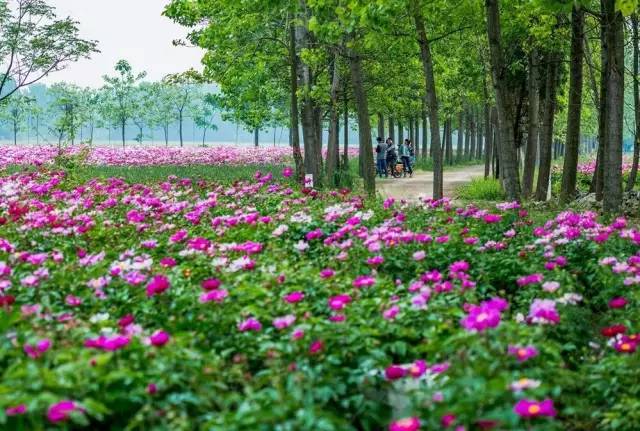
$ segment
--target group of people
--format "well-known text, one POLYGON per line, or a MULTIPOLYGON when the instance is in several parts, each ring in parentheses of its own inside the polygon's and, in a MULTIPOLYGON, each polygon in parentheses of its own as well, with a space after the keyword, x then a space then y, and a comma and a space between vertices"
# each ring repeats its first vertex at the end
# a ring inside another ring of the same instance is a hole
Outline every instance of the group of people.
POLYGON ((382 137, 377 137, 377 144, 375 149, 376 153, 376 169, 378 176, 388 178, 389 174, 395 178, 402 176, 407 176, 412 177, 413 173, 412 165, 415 160, 415 152, 413 144, 410 139, 405 139, 397 148, 392 138, 387 138, 386 142, 382 137), (398 163, 402 163, 402 170, 397 169, 398 163))

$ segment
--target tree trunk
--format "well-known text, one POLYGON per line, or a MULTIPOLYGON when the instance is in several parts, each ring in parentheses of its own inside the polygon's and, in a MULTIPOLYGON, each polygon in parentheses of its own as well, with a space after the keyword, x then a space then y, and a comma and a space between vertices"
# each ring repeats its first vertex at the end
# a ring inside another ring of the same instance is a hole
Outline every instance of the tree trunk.
MULTIPOLYGON (((491 172, 491 166, 493 143, 493 130, 491 126, 490 109, 488 101, 486 101, 484 106, 485 136, 484 164, 485 165, 484 178, 487 179, 491 172)), ((486 97, 485 100, 489 100, 486 97)))
POLYGON ((447 120, 446 146, 446 152, 449 165, 453 165, 454 161, 453 154, 453 139, 452 132, 453 132, 452 128, 453 126, 452 119, 449 117, 447 120))
POLYGON ((203 129, 202 146, 203 147, 205 147, 206 143, 206 137, 207 129, 205 126, 203 129))
POLYGON ((420 149, 420 125, 421 119, 419 118, 415 118, 414 129, 414 141, 412 141, 414 150, 414 154, 417 159, 419 157, 420 149))
POLYGON ((633 56, 633 88, 634 100, 635 122, 634 151, 631 172, 630 170, 626 190, 631 191, 634 189, 636 181, 640 156, 640 84, 639 80, 640 56, 640 39, 638 29, 638 17, 637 13, 634 13, 631 18, 632 22, 632 34, 633 56))
POLYGON ((395 142, 398 144, 402 143, 402 142, 404 138, 404 127, 402 123, 402 122, 399 121, 398 124, 398 140, 395 142))
POLYGON ((372 196, 375 194, 375 175, 371 137, 371 128, 366 91, 364 87, 361 59, 358 54, 354 52, 350 52, 349 58, 351 77, 354 93, 354 97, 357 109, 358 117, 359 143, 359 154, 362 161, 364 185, 366 191, 372 196))
POLYGON ((165 124, 163 127, 164 134, 165 138, 165 146, 168 147, 169 141, 169 128, 168 124, 165 124))
MULTIPOLYGON (((600 35, 601 41, 600 93, 600 102, 598 120, 598 147, 594 177, 591 187, 591 191, 596 193, 596 200, 600 201, 603 199, 604 183, 604 154, 608 145, 608 126, 607 121, 608 117, 607 108, 608 110, 607 97, 608 89, 607 82, 609 78, 609 67, 608 65, 609 59, 607 54, 609 41, 607 37, 606 24, 602 21, 600 35)), ((605 0, 601 1, 601 8, 602 20, 605 19, 605 0)))
MULTIPOLYGON (((303 133, 304 145, 304 163, 305 173, 313 176, 314 186, 318 187, 321 183, 321 160, 316 152, 317 148, 316 113, 314 104, 310 94, 313 81, 312 72, 309 65, 297 60, 297 69, 298 85, 302 90, 301 120, 303 133)), ((309 12, 305 0, 299 0, 299 11, 298 20, 299 24, 295 30, 295 35, 296 53, 309 47, 310 43, 310 37, 308 29, 308 22, 309 12)))
POLYGON ((606 83, 607 87, 607 98, 601 102, 606 103, 607 144, 605 148, 603 162, 603 210, 608 213, 619 213, 622 203, 622 151, 623 129, 624 85, 624 36, 623 25, 624 21, 621 13, 616 11, 615 0, 602 0, 605 7, 602 24, 605 28, 607 43, 605 51, 608 58, 607 65, 608 70, 606 83))
POLYGON ((466 121, 465 133, 464 152, 463 157, 465 160, 469 159, 471 139, 471 117, 468 108, 465 111, 465 123, 466 121))
POLYGON ((427 37, 422 13, 418 2, 415 0, 411 2, 412 12, 415 23, 420 49, 425 82, 425 104, 428 108, 431 133, 431 145, 433 153, 433 173, 434 177, 433 186, 433 199, 441 199, 443 196, 443 176, 442 151, 440 137, 438 111, 438 101, 436 91, 436 86, 433 68, 433 61, 431 53, 430 43, 427 37))
POLYGON ((259 147, 259 128, 255 127, 253 131, 253 135, 254 147, 257 148, 259 147))
POLYGON ((561 203, 567 203, 575 198, 576 192, 577 171, 580 143, 581 116, 583 87, 584 27, 584 13, 580 6, 574 3, 572 14, 572 33, 570 63, 570 76, 567 125, 567 136, 564 151, 565 152, 560 200, 561 203))
POLYGON ((179 134, 180 146, 182 149, 183 145, 183 112, 181 108, 179 111, 178 122, 179 120, 179 134))
POLYGON ((125 134, 126 122, 127 121, 123 120, 121 122, 121 130, 122 140, 123 150, 125 147, 125 134))
POLYGON ((426 107, 424 107, 424 101, 423 99, 422 122, 422 148, 421 157, 426 159, 429 153, 428 152, 428 123, 427 116, 426 107))
POLYGON ((456 158, 460 161, 463 155, 464 141, 464 112, 460 110, 458 117, 457 145, 456 152, 456 158))
POLYGON ((535 198, 539 201, 546 201, 548 192, 550 172, 552 157, 553 135, 556 104, 556 98, 558 67, 558 54, 550 52, 547 57, 545 92, 545 97, 543 109, 543 120, 540 141, 540 158, 538 178, 535 198))
POLYGON ((539 83, 540 79, 539 68, 539 55, 536 49, 533 49, 529 56, 528 97, 528 108, 527 141, 523 172, 522 191, 524 198, 530 197, 533 191, 533 184, 538 153, 539 127, 539 102, 540 98, 539 83))
POLYGON ((414 120, 414 119, 415 118, 411 117, 409 119, 409 131, 408 138, 413 144, 415 141, 414 120))
POLYGON ((471 134, 470 150, 468 155, 468 159, 473 159, 476 149, 476 137, 477 127, 475 119, 475 108, 470 109, 470 136, 471 134))
POLYGON ((349 158, 348 154, 349 138, 349 112, 347 90, 347 80, 344 80, 343 93, 343 104, 344 102, 343 111, 343 127, 344 131, 343 142, 343 168, 345 171, 349 171, 349 158))
POLYGON ((377 114, 378 118, 378 137, 384 139, 385 131, 384 117, 383 114, 379 113, 377 114))
POLYGON ((395 135, 395 128, 394 119, 391 117, 389 117, 389 133, 387 137, 391 138, 393 139, 395 135))
POLYGON ((474 156, 474 160, 481 160, 481 156, 483 144, 483 123, 481 117, 480 111, 478 108, 476 111, 476 150, 474 156))
MULTIPOLYGON (((338 56, 336 55, 333 62, 333 69, 332 84, 330 92, 329 123, 329 130, 326 166, 327 179, 330 185, 338 185, 335 179, 335 173, 338 167, 339 147, 339 124, 338 101, 338 87, 340 83, 338 56)), ((379 120, 382 120, 381 115, 379 115, 379 120)), ((383 126, 383 134, 384 132, 384 124, 383 126)))
POLYGON ((487 16, 487 31, 491 56, 491 61, 493 81, 496 93, 496 102, 498 114, 500 170, 507 199, 513 201, 520 200, 521 194, 514 134, 514 121, 508 98, 507 76, 502 45, 500 17, 498 0, 485 0, 487 16))

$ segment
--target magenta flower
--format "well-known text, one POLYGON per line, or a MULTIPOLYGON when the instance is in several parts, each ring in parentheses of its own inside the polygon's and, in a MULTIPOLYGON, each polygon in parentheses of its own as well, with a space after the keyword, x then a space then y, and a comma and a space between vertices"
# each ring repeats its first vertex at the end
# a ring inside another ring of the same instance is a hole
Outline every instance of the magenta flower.
POLYGON ((154 346, 159 347, 163 346, 168 343, 170 339, 170 335, 166 332, 162 330, 158 330, 153 333, 149 338, 150 343, 154 346))
POLYGON ((542 416, 553 417, 557 414, 551 399, 546 399, 540 402, 533 400, 522 399, 516 403, 513 409, 515 413, 524 418, 532 418, 542 416))
POLYGON ((253 331, 257 332, 261 331, 262 327, 262 324, 256 319, 251 317, 243 321, 238 324, 238 330, 241 332, 253 331))
POLYGON ((5 410, 5 414, 8 416, 14 416, 21 415, 25 413, 26 413, 27 409, 25 404, 19 404, 19 405, 8 407, 5 410))
POLYGON ((50 339, 43 339, 38 341, 35 345, 25 344, 23 348, 25 353, 32 359, 36 359, 40 357, 50 348, 52 343, 50 339))
POLYGON ((468 262, 464 261, 457 261, 455 262, 449 266, 449 271, 453 273, 462 272, 467 272, 470 268, 470 266, 468 262))
POLYGON ((628 303, 627 299, 623 297, 617 297, 610 300, 608 304, 610 308, 615 309, 624 308, 628 303))
POLYGON ((283 168, 282 172, 282 176, 286 178, 288 178, 292 176, 294 172, 292 168, 287 166, 288 167, 283 168))
POLYGON ((218 289, 221 285, 221 280, 220 280, 216 278, 209 278, 211 279, 206 279, 201 282, 201 287, 205 290, 209 290, 207 291, 218 289))
POLYGON ((376 255, 378 256, 374 256, 367 259, 367 264, 371 266, 376 266, 381 265, 384 261, 384 257, 380 255, 376 255))
POLYGON ((205 303, 213 301, 219 303, 223 302, 228 296, 228 291, 224 289, 218 289, 216 290, 212 290, 204 293, 200 295, 199 300, 200 303, 205 303))
POLYGON ((80 407, 76 402, 69 400, 64 400, 50 406, 47 411, 47 417, 50 422, 54 423, 66 421, 71 413, 75 411, 83 411, 80 407))
POLYGON ((421 426, 420 420, 416 417, 408 417, 410 418, 405 418, 397 420, 393 422, 389 425, 389 431, 418 431, 421 426))
POLYGON ((146 392, 150 395, 154 395, 157 391, 157 385, 154 383, 150 383, 147 385, 146 392))
POLYGON ((304 299, 305 295, 302 291, 294 291, 284 296, 283 299, 286 302, 292 304, 300 302, 304 299))
POLYGON ((335 311, 339 311, 345 308, 347 304, 351 302, 351 297, 347 294, 339 294, 341 295, 336 295, 328 299, 328 307, 335 311))
POLYGON ((385 369, 385 377, 387 380, 391 380, 391 381, 400 379, 407 375, 407 370, 405 370, 402 366, 398 365, 391 365, 385 369))
POLYGON ((320 271, 320 277, 324 279, 327 279, 332 277, 335 275, 335 271, 333 269, 329 268, 326 268, 320 271))
POLYGON ((65 299, 65 303, 70 306, 73 307, 74 307, 78 306, 82 304, 82 299, 73 295, 67 295, 65 299))
POLYGON ((93 339, 89 339, 85 341, 84 345, 86 348, 90 348, 108 351, 115 351, 120 349, 124 347, 129 344, 130 338, 126 336, 122 335, 118 335, 111 337, 101 336, 93 339))
POLYGON ((324 342, 321 340, 314 340, 311 344, 309 348, 309 353, 313 355, 321 352, 324 348, 324 342))
POLYGON ((490 328, 494 328, 499 325, 501 317, 501 312, 508 307, 508 303, 504 300, 500 298, 494 298, 488 301, 482 302, 479 306, 475 305, 468 305, 468 313, 466 317, 462 319, 461 323, 463 327, 469 331, 473 331, 482 332, 490 328))
POLYGON ((148 298, 162 293, 169 289, 170 283, 167 277, 163 275, 155 275, 152 279, 148 284, 146 290, 148 298))
POLYGON ((527 346, 520 346, 510 345, 508 348, 508 354, 512 356, 516 357, 519 362, 523 362, 538 355, 538 351, 535 347, 531 345, 527 346))

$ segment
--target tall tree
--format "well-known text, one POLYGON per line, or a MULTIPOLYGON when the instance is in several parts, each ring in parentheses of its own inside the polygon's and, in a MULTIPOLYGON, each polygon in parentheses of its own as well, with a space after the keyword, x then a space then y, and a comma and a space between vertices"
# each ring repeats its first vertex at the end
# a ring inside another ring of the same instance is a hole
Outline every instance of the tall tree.
POLYGON ((572 32, 570 62, 570 74, 567 131, 564 160, 563 173, 560 197, 560 201, 565 203, 573 199, 576 193, 577 170, 580 141, 583 83, 584 32, 584 12, 581 6, 574 2, 572 13, 572 32))
POLYGON ((56 16, 55 9, 42 0, 0 1, 0 62, 4 71, 0 74, 0 102, 8 98, 19 90, 40 80, 49 74, 64 69, 68 64, 83 58, 88 58, 97 51, 97 42, 80 38, 77 22, 70 18, 60 19, 56 16))
POLYGON ((498 120, 500 164, 500 170, 507 199, 512 200, 520 200, 521 190, 517 162, 517 156, 514 132, 514 117, 510 100, 508 84, 508 66, 504 61, 499 4, 499 0, 485 0, 487 19, 487 31, 489 43, 492 75, 495 91, 498 120))
POLYGON ((115 67, 116 75, 112 76, 105 75, 103 78, 105 82, 104 91, 106 96, 103 103, 105 108, 105 114, 115 126, 116 123, 120 128, 123 149, 126 144, 126 128, 133 115, 137 108, 136 89, 136 84, 146 76, 146 72, 141 72, 135 75, 130 64, 125 60, 119 60, 115 67))
POLYGON ((635 132, 634 135, 634 149, 631 169, 629 175, 626 190, 631 191, 635 186, 637 177, 640 154, 640 82, 639 77, 640 69, 640 38, 638 28, 638 14, 634 13, 631 17, 632 27, 633 72, 633 88, 635 132))

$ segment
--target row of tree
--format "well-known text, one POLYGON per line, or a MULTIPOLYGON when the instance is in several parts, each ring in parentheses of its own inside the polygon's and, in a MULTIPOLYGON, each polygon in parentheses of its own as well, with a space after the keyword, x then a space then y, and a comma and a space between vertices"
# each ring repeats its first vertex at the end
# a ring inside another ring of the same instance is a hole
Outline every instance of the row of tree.
POLYGON ((215 129, 214 118, 219 108, 219 98, 199 82, 199 76, 192 71, 170 76, 160 82, 144 82, 145 73, 134 74, 128 62, 121 60, 115 67, 116 75, 104 77, 105 85, 99 89, 83 88, 67 83, 57 83, 38 94, 29 88, 16 92, 1 105, 0 118, 11 128, 15 145, 21 131, 31 129, 37 138, 54 136, 58 143, 93 142, 95 129, 100 128, 118 130, 124 147, 127 137, 128 126, 135 126, 137 133, 135 140, 142 143, 148 136, 150 131, 161 129, 168 146, 170 128, 176 125, 179 132, 180 146, 184 141, 183 126, 186 118, 191 118, 202 132, 202 140, 204 145, 207 131, 215 129))
MULTIPOLYGON (((633 42, 632 69, 629 74, 637 88, 637 25, 635 0, 486 0, 482 3, 475 0, 324 0, 216 1, 172 0, 164 14, 191 29, 189 41, 206 49, 204 78, 220 85, 221 91, 239 107, 271 106, 289 114, 291 141, 298 174, 312 173, 316 183, 336 181, 345 165, 339 158, 339 128, 347 129, 350 113, 355 111, 359 133, 360 171, 367 191, 375 191, 372 152, 372 123, 378 122, 378 134, 394 135, 399 124, 406 125, 419 150, 419 157, 433 157, 435 198, 442 197, 442 165, 453 157, 452 129, 458 131, 460 153, 484 156, 488 164, 495 159, 495 169, 509 199, 546 198, 553 145, 559 138, 564 144, 565 157, 562 197, 566 202, 575 196, 578 152, 581 135, 597 135, 598 168, 592 186, 608 212, 620 209, 623 188, 621 174, 624 109, 625 41, 633 42), (322 159, 322 129, 328 128, 327 157, 322 159), (303 139, 297 134, 301 124, 303 139)), ((634 171, 637 170, 638 146, 636 142, 634 171)))

